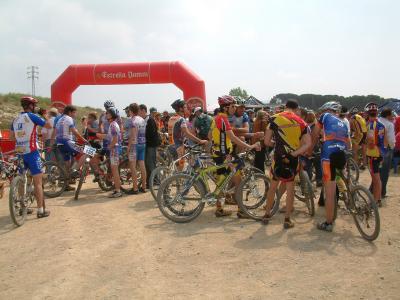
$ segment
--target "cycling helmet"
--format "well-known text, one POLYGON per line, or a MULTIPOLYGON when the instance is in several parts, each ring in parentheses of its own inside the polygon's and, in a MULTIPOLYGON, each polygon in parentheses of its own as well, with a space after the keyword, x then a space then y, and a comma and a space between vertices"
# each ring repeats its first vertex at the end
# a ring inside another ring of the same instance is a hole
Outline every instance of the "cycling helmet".
POLYGON ((375 111, 379 110, 378 109, 378 105, 375 103, 371 102, 367 104, 366 103, 365 110, 366 112, 375 111))
POLYGON ((359 112, 358 108, 354 106, 354 107, 351 108, 349 112, 351 115, 355 115, 355 114, 359 113, 359 112))
POLYGON ((328 110, 333 110, 331 111, 339 112, 341 109, 341 104, 337 102, 333 101, 331 101, 322 105, 318 110, 320 112, 328 110))
POLYGON ((236 102, 234 98, 232 96, 228 95, 223 95, 225 96, 222 96, 218 98, 218 102, 220 106, 227 106, 233 104, 237 103, 236 102))
POLYGON ((114 102, 110 100, 106 100, 104 103, 104 108, 107 110, 112 107, 116 107, 115 106, 114 102))
POLYGON ((243 107, 245 106, 245 102, 242 98, 238 97, 235 97, 236 103, 238 106, 243 106, 243 107))
POLYGON ((38 103, 38 100, 32 97, 26 96, 22 97, 21 98, 21 106, 24 107, 28 106, 30 104, 34 104, 38 103))
POLYGON ((171 105, 171 106, 175 111, 179 111, 186 103, 185 101, 181 99, 178 99, 174 101, 171 105))
POLYGON ((106 111, 108 113, 112 116, 113 119, 115 119, 119 117, 119 112, 117 108, 113 107, 109 107, 106 111))

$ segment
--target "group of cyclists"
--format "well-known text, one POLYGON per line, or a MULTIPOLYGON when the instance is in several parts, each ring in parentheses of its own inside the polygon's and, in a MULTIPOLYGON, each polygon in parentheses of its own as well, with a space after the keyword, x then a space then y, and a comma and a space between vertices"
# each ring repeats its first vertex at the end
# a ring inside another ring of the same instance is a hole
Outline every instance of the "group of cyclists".
MULTIPOLYGON (((317 186, 323 186, 325 198, 320 204, 326 207, 326 220, 318 224, 316 228, 329 232, 333 230, 335 197, 337 188, 336 179, 337 172, 346 166, 346 153, 351 151, 362 170, 367 164, 371 175, 371 190, 377 205, 381 206, 383 194, 387 181, 382 188, 381 173, 381 165, 388 150, 393 149, 388 126, 378 118, 378 106, 374 103, 367 103, 363 112, 354 106, 349 112, 337 102, 328 102, 321 106, 317 112, 299 107, 297 100, 289 99, 284 106, 278 106, 274 112, 270 109, 246 110, 244 103, 227 94, 218 98, 219 109, 208 115, 201 107, 196 107, 190 112, 185 101, 179 99, 170 104, 175 113, 172 117, 167 111, 160 115, 154 107, 148 116, 146 106, 133 103, 125 108, 126 117, 124 121, 113 101, 105 101, 104 106, 105 110, 98 119, 95 113, 88 114, 83 132, 78 131, 76 123, 77 108, 68 104, 60 113, 53 109, 48 114, 36 115, 38 101, 32 97, 21 97, 21 104, 23 111, 13 121, 11 127, 11 136, 16 142, 16 151, 22 155, 25 166, 29 169, 33 178, 38 209, 37 218, 47 217, 50 213, 43 208, 44 197, 42 188, 41 159, 38 146, 38 127, 42 127, 42 134, 52 141, 43 144, 58 149, 58 158, 64 162, 72 183, 84 161, 81 144, 88 144, 102 152, 109 159, 114 189, 109 197, 116 198, 122 196, 119 166, 122 148, 125 144, 132 176, 132 188, 126 192, 133 195, 147 192, 149 173, 156 167, 156 149, 161 144, 160 132, 169 132, 170 149, 176 159, 185 154, 185 142, 202 145, 209 151, 215 164, 220 164, 232 160, 235 155, 248 149, 255 152, 254 166, 265 172, 265 160, 271 156, 270 178, 271 182, 266 197, 265 214, 261 221, 267 225, 271 217, 270 212, 277 190, 286 189, 286 205, 282 210, 285 214, 283 226, 286 230, 295 226, 290 216, 293 211, 295 179, 301 163, 310 175, 315 171, 317 186), (140 187, 137 178, 137 167, 141 176, 140 187)), ((215 213, 216 217, 224 217, 232 214, 223 205, 236 203, 233 195, 224 201, 217 201, 215 213)), ((239 186, 241 177, 239 172, 231 179, 232 185, 239 186)), ((94 158, 91 163, 96 182, 98 171, 98 164, 94 158)), ((216 176, 223 177, 231 171, 227 168, 218 169, 216 176)), ((247 218, 239 209, 236 215, 240 218, 247 218)))

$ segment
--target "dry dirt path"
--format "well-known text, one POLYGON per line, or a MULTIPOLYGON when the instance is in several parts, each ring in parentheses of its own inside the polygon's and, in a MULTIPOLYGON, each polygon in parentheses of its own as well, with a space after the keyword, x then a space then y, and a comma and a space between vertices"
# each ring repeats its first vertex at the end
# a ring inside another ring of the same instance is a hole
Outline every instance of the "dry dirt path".
MULTIPOLYGON (((136 196, 128 196, 118 199, 109 199, 93 184, 85 184, 81 200, 73 202, 71 191, 58 199, 49 199, 47 204, 52 213, 49 218, 39 220, 31 215, 23 227, 15 228, 11 223, 8 210, 8 191, 0 202, 0 299, 190 299, 194 298, 217 299, 400 299, 400 177, 391 177, 390 182, 389 197, 381 211, 381 234, 375 242, 369 243, 361 238, 350 216, 340 214, 333 233, 324 233, 315 229, 315 224, 323 218, 324 211, 318 207, 316 218, 310 219, 299 213, 295 213, 296 227, 286 232, 282 227, 282 216, 276 216, 267 227, 249 220, 239 220, 234 216, 223 219, 215 219, 212 208, 206 208, 198 219, 188 224, 174 224, 161 215, 149 193, 136 196)), ((365 184, 368 174, 364 172, 361 179, 365 184)))

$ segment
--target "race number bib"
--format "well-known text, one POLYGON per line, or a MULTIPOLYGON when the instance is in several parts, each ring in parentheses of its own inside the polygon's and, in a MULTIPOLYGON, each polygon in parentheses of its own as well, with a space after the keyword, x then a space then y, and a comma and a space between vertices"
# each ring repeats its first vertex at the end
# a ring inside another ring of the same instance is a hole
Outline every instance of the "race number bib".
POLYGON ((85 145, 83 151, 86 154, 91 157, 93 157, 96 153, 96 148, 91 147, 87 145, 85 145))

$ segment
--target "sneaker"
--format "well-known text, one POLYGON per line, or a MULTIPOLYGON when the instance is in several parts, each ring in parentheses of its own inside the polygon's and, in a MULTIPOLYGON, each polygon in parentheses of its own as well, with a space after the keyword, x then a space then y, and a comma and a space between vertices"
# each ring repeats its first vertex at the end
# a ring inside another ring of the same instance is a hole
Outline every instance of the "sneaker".
POLYGON ((50 215, 50 211, 43 211, 43 213, 41 213, 37 212, 37 218, 44 218, 49 216, 50 215))
POLYGON ((381 200, 378 200, 377 202, 377 206, 380 207, 384 206, 383 205, 381 200))
POLYGON ((261 222, 263 225, 267 225, 269 222, 271 218, 271 217, 270 215, 266 213, 263 217, 262 216, 261 222))
POLYGON ((139 194, 139 190, 134 190, 133 188, 128 190, 125 192, 125 193, 129 195, 135 195, 139 194))
POLYGON ((325 221, 326 222, 324 222, 317 224, 317 229, 324 231, 331 232, 332 232, 333 228, 333 224, 330 224, 325 221))
POLYGON ((142 187, 140 187, 139 190, 140 193, 146 193, 147 191, 142 187))
POLYGON ((113 191, 113 193, 112 193, 107 197, 110 198, 115 198, 122 197, 122 193, 119 191, 113 191))
POLYGON ((218 217, 222 217, 229 216, 233 213, 231 211, 227 211, 221 208, 217 209, 215 212, 215 216, 218 217))
POLYGON ((250 219, 250 218, 247 214, 242 211, 238 211, 237 213, 237 217, 240 219, 250 219))
POLYGON ((294 227, 294 223, 289 219, 285 219, 284 222, 283 226, 285 230, 286 229, 289 229, 294 227))
POLYGON ((95 176, 92 182, 95 183, 99 181, 99 176, 97 176, 99 175, 95 176))

